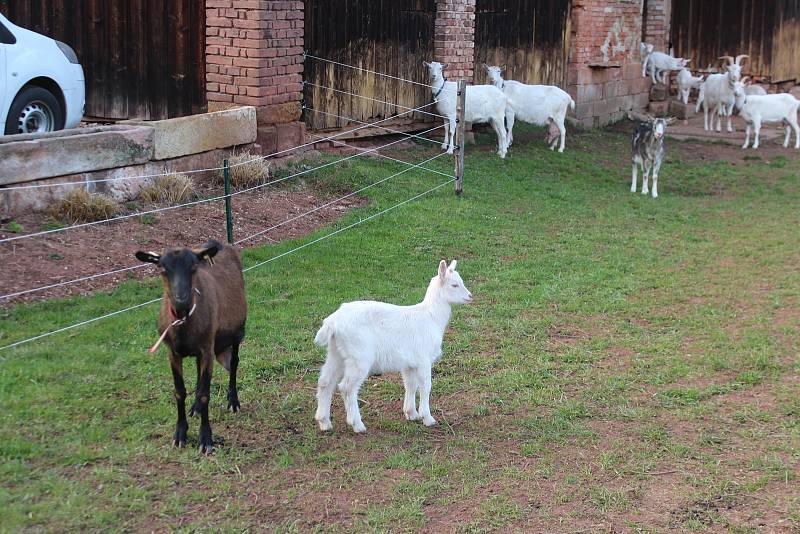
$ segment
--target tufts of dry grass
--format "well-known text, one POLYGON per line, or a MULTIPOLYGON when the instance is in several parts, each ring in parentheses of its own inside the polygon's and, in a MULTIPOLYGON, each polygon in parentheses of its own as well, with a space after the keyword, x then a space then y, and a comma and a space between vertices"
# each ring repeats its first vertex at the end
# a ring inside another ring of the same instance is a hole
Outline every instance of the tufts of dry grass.
MULTIPOLYGON (((257 186, 268 181, 271 175, 269 162, 246 150, 233 155, 229 158, 230 174, 232 189, 238 189, 257 186)), ((224 183, 224 171, 220 170, 215 179, 215 185, 221 185, 224 183)))
POLYGON ((113 199, 105 195, 88 192, 84 189, 77 189, 70 192, 62 199, 54 203, 48 210, 49 215, 55 219, 69 222, 74 224, 97 221, 107 219, 115 215, 119 209, 118 203, 113 199))
POLYGON ((190 178, 185 175, 177 173, 172 173, 165 176, 156 177, 154 181, 150 184, 141 188, 139 192, 139 198, 142 202, 149 203, 163 203, 172 205, 184 203, 195 199, 197 196, 194 183, 190 178))

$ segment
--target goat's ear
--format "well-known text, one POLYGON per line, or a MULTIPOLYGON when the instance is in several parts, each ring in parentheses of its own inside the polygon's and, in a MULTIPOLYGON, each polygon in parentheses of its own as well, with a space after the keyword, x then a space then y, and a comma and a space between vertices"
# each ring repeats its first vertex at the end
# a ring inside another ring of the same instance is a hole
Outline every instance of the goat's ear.
POLYGON ((745 76, 741 79, 741 83, 746 85, 749 78, 749 76, 745 76))
POLYGON ((137 251, 135 254, 135 257, 142 262, 157 264, 160 259, 160 255, 152 252, 137 251))
POLYGON ((454 259, 450 264, 448 267, 448 270, 452 272, 453 272, 456 270, 457 264, 457 260, 454 259))
POLYGON ((673 124, 676 120, 676 118, 674 117, 669 117, 665 119, 665 123, 668 125, 673 124))
POLYGON ((200 260, 213 258, 216 254, 222 250, 223 246, 217 240, 209 239, 206 244, 202 247, 198 249, 192 249, 192 252, 197 255, 200 260))
POLYGON ((431 64, 429 62, 425 61, 423 61, 423 63, 426 67, 430 67, 431 64))
POLYGON ((445 277, 447 273, 447 264, 445 260, 441 260, 439 265, 438 272, 439 277, 441 281, 444 281, 445 277))
POLYGON ((504 64, 500 66, 500 70, 503 71, 503 72, 507 70, 507 65, 504 64))

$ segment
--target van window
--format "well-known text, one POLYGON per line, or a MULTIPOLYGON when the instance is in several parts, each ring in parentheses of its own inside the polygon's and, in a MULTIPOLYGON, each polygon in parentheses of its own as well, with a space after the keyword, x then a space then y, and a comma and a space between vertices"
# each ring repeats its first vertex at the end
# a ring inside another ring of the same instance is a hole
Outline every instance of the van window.
POLYGON ((15 36, 0 22, 0 44, 15 44, 16 40, 15 36))

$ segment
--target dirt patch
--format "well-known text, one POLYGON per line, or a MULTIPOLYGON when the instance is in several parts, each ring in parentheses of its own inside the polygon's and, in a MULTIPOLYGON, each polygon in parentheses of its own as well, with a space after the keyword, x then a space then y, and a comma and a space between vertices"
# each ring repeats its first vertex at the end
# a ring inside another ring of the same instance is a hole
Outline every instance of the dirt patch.
MULTIPOLYGON (((221 201, 166 211, 156 214, 18 240, 0 244, 0 258, 3 264, 3 294, 9 294, 139 265, 144 267, 103 277, 0 300, 0 308, 22 301, 37 301, 73 295, 86 295, 95 291, 113 288, 126 280, 154 276, 154 267, 138 263, 132 255, 138 250, 162 250, 169 246, 202 244, 208 237, 226 242, 225 212, 221 201)), ((272 190, 248 194, 234 199, 234 239, 243 239, 311 210, 333 199, 314 191, 272 190)), ((336 220, 349 210, 366 202, 364 198, 351 197, 289 222, 242 244, 245 248, 300 237, 336 220)), ((39 230, 46 222, 46 217, 38 213, 31 213, 15 219, 24 229, 39 230)), ((0 239, 22 234, 0 233, 0 239)), ((203 195, 214 196, 215 191, 208 190, 203 195)))

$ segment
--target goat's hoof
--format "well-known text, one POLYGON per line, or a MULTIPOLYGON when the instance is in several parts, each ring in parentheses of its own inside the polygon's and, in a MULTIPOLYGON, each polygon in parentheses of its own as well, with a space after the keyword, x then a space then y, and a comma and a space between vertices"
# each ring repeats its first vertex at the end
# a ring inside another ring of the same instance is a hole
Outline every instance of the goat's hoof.
POLYGON ((404 412, 404 414, 407 420, 411 421, 415 421, 420 419, 422 417, 415 411, 413 412, 404 412))
POLYGON ((228 402, 227 409, 233 413, 236 413, 241 410, 241 406, 238 398, 238 394, 235 392, 228 392, 228 402))
POLYGON ((191 406, 189 412, 189 417, 194 417, 199 414, 199 409, 197 401, 195 400, 191 406))
POLYGON ((453 155, 454 154, 454 150, 450 149, 449 149, 445 152, 449 155, 453 155))
POLYGON ((366 432, 366 428, 362 421, 358 423, 353 425, 352 424, 352 428, 355 433, 362 433, 366 432))
POLYGON ((317 423, 321 431, 326 432, 332 430, 332 425, 331 420, 328 419, 324 420, 317 420, 317 423))
POLYGON ((179 428, 180 429, 176 429, 173 440, 173 446, 176 448, 183 448, 186 446, 187 434, 187 429, 183 429, 179 428))
POLYGON ((437 422, 433 417, 429 416, 427 417, 423 417, 423 424, 427 427, 432 427, 437 425, 437 422))

